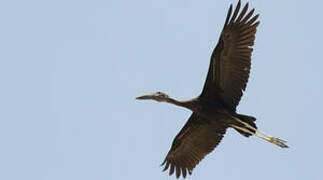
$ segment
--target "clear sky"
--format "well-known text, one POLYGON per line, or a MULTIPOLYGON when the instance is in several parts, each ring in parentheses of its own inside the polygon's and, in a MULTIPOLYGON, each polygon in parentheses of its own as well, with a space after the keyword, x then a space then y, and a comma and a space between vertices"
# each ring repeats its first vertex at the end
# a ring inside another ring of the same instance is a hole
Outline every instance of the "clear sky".
MULTIPOLYGON (((0 1, 0 180, 112 180, 147 179, 162 180, 175 178, 162 171, 160 165, 169 149, 172 141, 191 114, 188 110, 170 105, 147 101, 143 102, 134 100, 136 96, 161 90, 175 98, 182 100, 198 96, 204 83, 211 53, 217 42, 230 3, 236 4, 237 0, 232 1, 216 0, 97 0, 87 1, 81 0, 31 1, 0 1)), ((255 137, 245 138, 230 128, 221 144, 196 167, 189 179, 270 180, 276 179, 311 180, 321 180, 323 175, 322 110, 323 105, 322 14, 323 1, 316 0, 300 1, 291 0, 279 1, 252 0, 250 4, 261 16, 252 58, 252 70, 247 89, 238 108, 239 112, 257 117, 257 127, 268 133, 288 140, 289 149, 282 149, 255 137)))

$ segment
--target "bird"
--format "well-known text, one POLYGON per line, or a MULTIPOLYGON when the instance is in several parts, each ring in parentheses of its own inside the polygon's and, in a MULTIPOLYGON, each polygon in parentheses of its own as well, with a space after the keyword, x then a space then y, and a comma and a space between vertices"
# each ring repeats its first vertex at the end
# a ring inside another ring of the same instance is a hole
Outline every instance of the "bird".
POLYGON ((255 122, 256 118, 252 116, 237 113, 236 109, 242 96, 247 84, 251 67, 251 57, 257 28, 260 23, 258 19, 259 14, 254 15, 255 8, 249 11, 247 2, 240 12, 241 0, 239 0, 234 11, 232 4, 230 5, 220 37, 216 46, 212 53, 208 72, 202 92, 198 97, 184 101, 180 101, 170 97, 166 94, 162 92, 158 92, 141 96, 135 98, 138 100, 154 100, 158 102, 165 102, 186 108, 192 111, 192 113, 185 125, 176 136, 173 141, 170 149, 161 165, 164 166, 163 172, 169 169, 169 176, 176 172, 177 179, 182 175, 184 179, 188 174, 191 175, 193 170, 196 166, 204 157, 215 149, 221 141, 228 128, 233 128, 245 137, 256 136, 276 145, 283 148, 288 148, 285 141, 279 138, 268 135, 258 129, 255 122))

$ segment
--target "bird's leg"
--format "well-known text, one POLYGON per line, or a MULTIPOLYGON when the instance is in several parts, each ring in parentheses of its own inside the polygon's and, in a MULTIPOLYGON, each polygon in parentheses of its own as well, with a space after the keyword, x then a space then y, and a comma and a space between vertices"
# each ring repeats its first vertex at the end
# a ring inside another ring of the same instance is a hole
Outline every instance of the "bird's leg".
MULTIPOLYGON (((283 148, 287 148, 289 147, 285 144, 287 141, 268 135, 265 133, 257 129, 245 122, 244 122, 237 118, 233 117, 233 118, 247 127, 253 130, 262 135, 263 136, 257 135, 259 134, 253 133, 252 132, 249 134, 254 135, 263 139, 269 142, 277 145, 283 148)), ((238 127, 237 125, 235 128, 238 127)), ((245 130, 242 131, 246 132, 245 130)), ((240 127, 239 128, 242 130, 240 127)), ((246 130, 248 131, 247 128, 246 130)), ((248 133, 251 131, 247 132, 248 133)))
POLYGON ((272 137, 263 132, 257 129, 245 122, 240 120, 241 119, 235 118, 233 118, 244 125, 249 128, 259 133, 260 134, 261 134, 266 137, 272 137))
POLYGON ((258 137, 267 141, 270 141, 270 139, 266 137, 260 135, 250 131, 248 129, 234 125, 231 124, 231 128, 232 127, 236 129, 238 129, 242 131, 251 135, 254 135, 258 137))

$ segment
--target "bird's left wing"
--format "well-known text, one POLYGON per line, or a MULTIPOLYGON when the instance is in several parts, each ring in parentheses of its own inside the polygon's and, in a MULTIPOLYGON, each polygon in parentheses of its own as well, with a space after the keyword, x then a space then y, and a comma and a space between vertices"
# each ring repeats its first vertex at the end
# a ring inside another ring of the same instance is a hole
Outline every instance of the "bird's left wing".
POLYGON ((210 122, 202 118, 195 113, 193 113, 185 125, 175 138, 172 144, 171 148, 166 157, 162 165, 165 165, 164 171, 170 167, 169 175, 172 175, 176 169, 176 176, 177 178, 182 174, 185 179, 187 172, 191 174, 195 166, 209 153, 219 144, 225 133, 227 127, 215 121, 210 122))
POLYGON ((202 92, 200 97, 211 99, 220 99, 230 108, 234 111, 241 98, 243 90, 245 90, 248 81, 251 64, 251 54, 253 49, 251 47, 254 43, 257 25, 258 26, 260 21, 257 21, 258 15, 253 16, 254 9, 248 12, 248 2, 239 14, 241 4, 240 0, 239 1, 236 8, 232 16, 232 5, 231 5, 218 43, 212 54, 208 75, 202 92))

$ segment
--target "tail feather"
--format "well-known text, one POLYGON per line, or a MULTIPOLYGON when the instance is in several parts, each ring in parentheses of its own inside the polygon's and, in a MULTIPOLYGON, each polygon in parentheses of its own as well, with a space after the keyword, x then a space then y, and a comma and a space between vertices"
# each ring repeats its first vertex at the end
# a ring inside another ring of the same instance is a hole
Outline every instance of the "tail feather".
MULTIPOLYGON (((252 126, 253 127, 257 129, 257 127, 255 123, 256 119, 256 118, 251 116, 239 114, 237 114, 236 117, 252 126)), ((236 129, 239 133, 246 137, 248 137, 252 135, 250 134, 240 130, 236 129)), ((245 128, 254 133, 255 133, 255 131, 249 128, 248 128, 241 124, 241 126, 245 128)))

